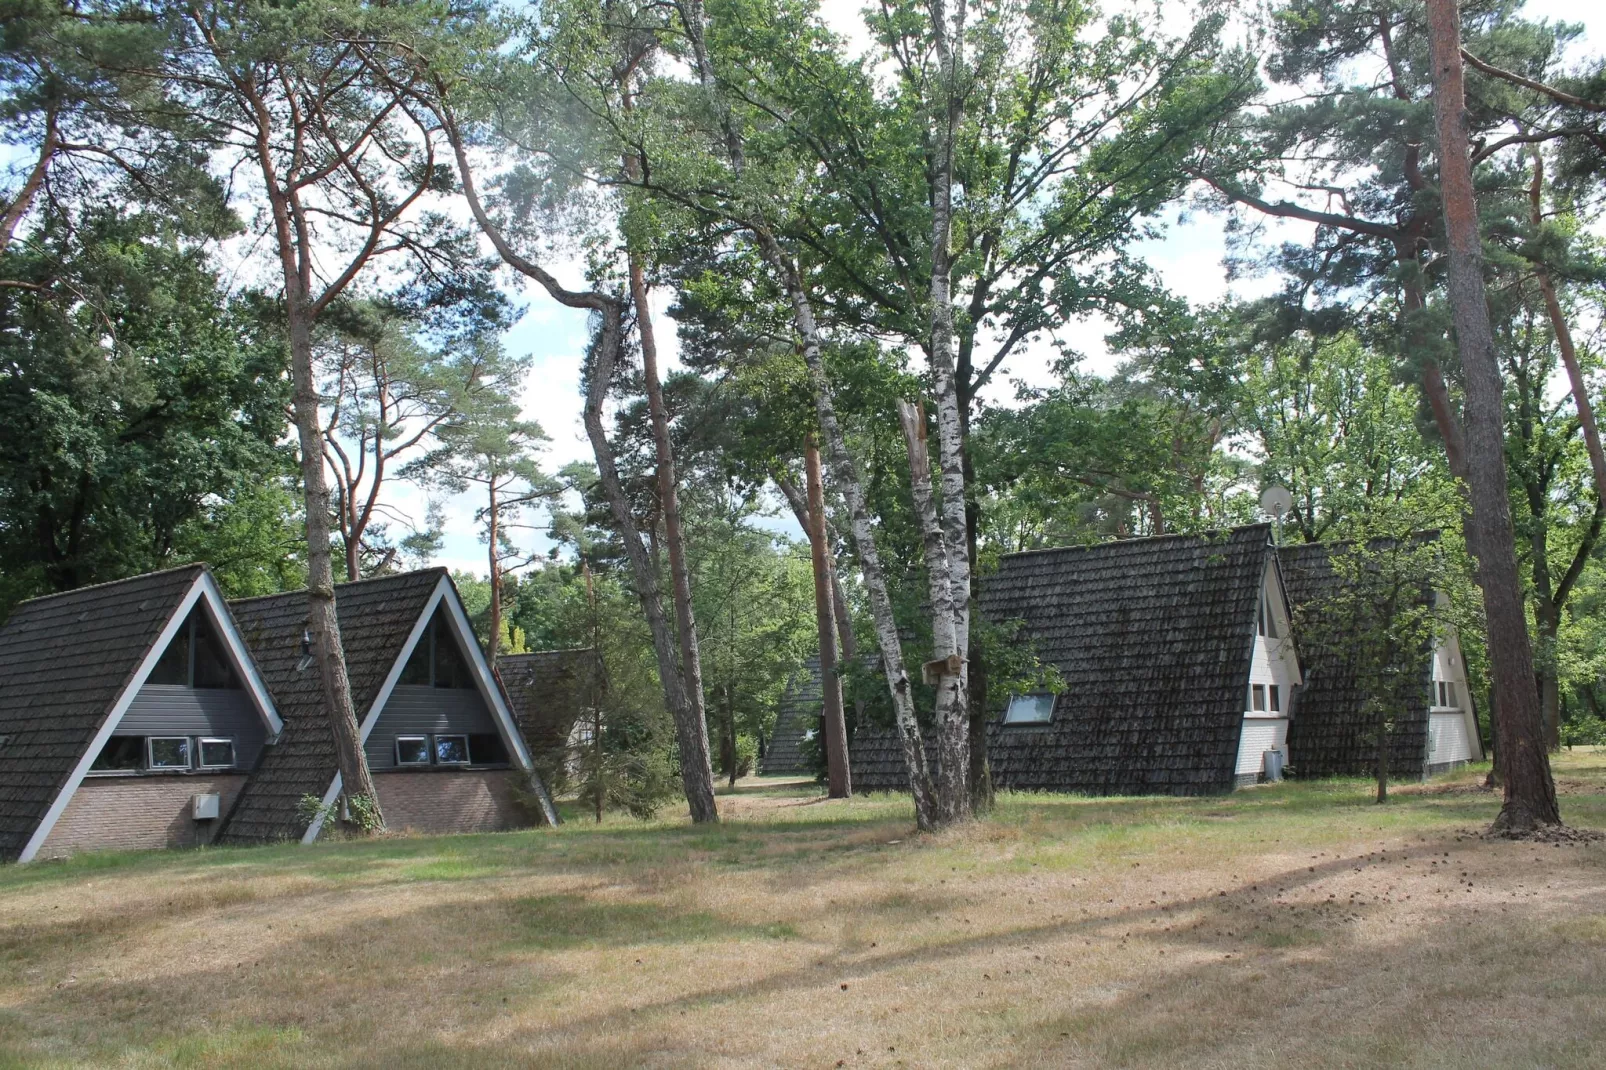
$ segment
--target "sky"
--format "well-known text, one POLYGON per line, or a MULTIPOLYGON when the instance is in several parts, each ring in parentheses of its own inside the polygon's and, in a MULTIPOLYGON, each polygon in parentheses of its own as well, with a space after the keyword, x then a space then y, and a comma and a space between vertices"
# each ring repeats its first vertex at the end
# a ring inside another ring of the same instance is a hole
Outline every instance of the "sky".
MULTIPOLYGON (((525 418, 538 421, 551 439, 542 459, 549 472, 575 460, 589 461, 592 455, 581 423, 580 362, 587 339, 586 315, 558 306, 531 282, 516 293, 525 310, 503 339, 510 353, 532 357, 532 370, 520 400, 525 418)), ((1228 296, 1255 297, 1275 289, 1277 280, 1264 277, 1228 281, 1223 265, 1226 249, 1221 217, 1205 213, 1183 213, 1173 209, 1163 221, 1163 236, 1140 242, 1134 252, 1147 261, 1172 291, 1194 303, 1208 303, 1228 296)), ((440 501, 445 517, 444 543, 433 562, 480 575, 486 574, 485 553, 474 517, 476 500, 460 496, 440 501)), ((1584 23, 1587 33, 1576 54, 1597 54, 1606 49, 1606 7, 1595 0, 1530 0, 1523 13, 1528 17, 1584 23)), ((1001 404, 1013 397, 1017 381, 1034 387, 1050 384, 1052 350, 1045 345, 1020 353, 997 378, 985 400, 1001 404)), ((1085 355, 1083 370, 1107 375, 1116 363, 1102 342, 1108 325, 1096 318, 1068 325, 1063 336, 1085 355)), ((824 18, 855 47, 863 48, 864 36, 858 14, 862 0, 821 0, 824 18)), ((665 311, 671 295, 659 291, 653 301, 661 353, 669 370, 677 366, 674 324, 665 311)), ((399 513, 422 518, 428 505, 424 492, 398 482, 386 496, 399 513)), ((1266 234, 1271 241, 1308 239, 1308 228, 1289 223, 1266 234)), ((802 537, 790 517, 778 514, 771 524, 777 531, 802 537)), ((1165 0, 1166 12, 1185 19, 1185 5, 1165 0)), ((578 264, 563 274, 570 285, 581 284, 578 264)))

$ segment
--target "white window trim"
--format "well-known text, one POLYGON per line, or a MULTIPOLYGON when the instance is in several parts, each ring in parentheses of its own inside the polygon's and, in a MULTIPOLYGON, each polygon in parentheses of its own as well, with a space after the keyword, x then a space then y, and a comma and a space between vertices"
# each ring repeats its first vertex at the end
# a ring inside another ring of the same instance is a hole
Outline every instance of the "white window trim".
POLYGON ((185 735, 151 735, 146 737, 145 754, 147 771, 156 772, 188 771, 195 768, 194 742, 192 737, 185 735), (187 762, 183 767, 173 766, 158 766, 155 762, 153 746, 157 741, 172 741, 181 739, 185 744, 187 762))
POLYGON ((1030 692, 1012 696, 1004 713, 1003 724, 1013 726, 1046 725, 1052 723, 1057 698, 1054 694, 1046 692, 1030 692), (1049 700, 1048 716, 1014 719, 1010 719, 1010 712, 1018 701, 1025 699, 1040 700, 1045 698, 1049 700))
POLYGON ((210 573, 204 569, 180 601, 123 691, 112 705, 104 721, 18 856, 19 863, 31 862, 41 849, 98 755, 123 719, 134 699, 178 631, 186 622, 197 602, 204 602, 219 633, 224 637, 235 667, 259 714, 268 728, 270 740, 277 737, 284 727, 265 685, 239 634, 219 588, 210 573))
MULTIPOLYGON (((442 575, 374 699, 360 726, 360 745, 365 744, 397 683, 420 637, 426 630, 437 608, 444 602, 457 639, 467 658, 478 691, 492 713, 492 718, 515 767, 528 774, 534 771, 532 760, 498 682, 494 678, 449 577, 442 575)), ((301 839, 303 845, 315 842, 322 829, 325 817, 341 790, 342 780, 338 771, 324 795, 320 812, 301 839)), ((555 823, 556 812, 547 814, 548 821, 555 823)))

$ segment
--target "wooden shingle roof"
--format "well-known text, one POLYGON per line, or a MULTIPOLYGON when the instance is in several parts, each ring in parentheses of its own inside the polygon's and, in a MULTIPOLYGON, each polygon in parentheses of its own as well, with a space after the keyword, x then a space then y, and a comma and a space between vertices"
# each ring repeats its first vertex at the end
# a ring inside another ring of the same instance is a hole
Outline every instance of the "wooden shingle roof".
MULTIPOLYGON (((1290 722, 1288 738, 1289 764, 1300 777, 1368 776, 1376 772, 1375 720, 1366 713, 1351 652, 1323 640, 1309 629, 1299 643, 1305 680, 1299 695, 1297 713, 1290 722)), ((1390 776, 1421 777, 1427 758, 1429 719, 1428 699, 1432 670, 1431 648, 1414 653, 1400 675, 1401 687, 1390 737, 1390 776)), ((1333 594, 1342 581, 1330 560, 1335 545, 1315 543, 1281 547, 1280 552, 1286 592, 1297 615, 1306 616, 1333 594)))
MULTIPOLYGON (((1116 541, 1088 547, 1043 550, 1005 556, 982 588, 981 611, 992 622, 1021 621, 1019 640, 1032 643, 1042 661, 1057 668, 1065 684, 1047 725, 1003 725, 996 715, 989 722, 988 749, 995 783, 1006 788, 1105 794, 1195 794, 1231 791, 1245 705, 1258 594, 1272 553, 1269 525, 1253 525, 1225 532, 1116 541)), ((854 787, 869 790, 903 789, 907 784, 899 745, 889 730, 861 732, 854 737, 854 787)))
MULTIPOLYGON (((300 838, 308 826, 298 810, 303 795, 323 796, 339 768, 323 696, 321 677, 316 665, 297 671, 308 620, 307 594, 298 591, 231 602, 230 607, 285 724, 278 743, 266 749, 261 763, 242 791, 218 838, 225 843, 261 843, 300 838)), ((362 721, 446 570, 436 568, 336 585, 336 603, 352 698, 358 722, 362 721)))
POLYGON ((761 772, 765 775, 808 775, 815 771, 802 753, 802 744, 809 732, 818 731, 823 707, 823 686, 819 654, 809 657, 788 683, 780 702, 775 725, 761 764, 761 772))
POLYGON ((497 672, 533 760, 545 771, 564 760, 571 731, 582 709, 592 704, 601 669, 596 653, 590 647, 500 655, 497 660, 497 672))
POLYGON ((0 631, 0 860, 17 858, 135 675, 163 629, 206 568, 196 564, 19 603, 0 631))

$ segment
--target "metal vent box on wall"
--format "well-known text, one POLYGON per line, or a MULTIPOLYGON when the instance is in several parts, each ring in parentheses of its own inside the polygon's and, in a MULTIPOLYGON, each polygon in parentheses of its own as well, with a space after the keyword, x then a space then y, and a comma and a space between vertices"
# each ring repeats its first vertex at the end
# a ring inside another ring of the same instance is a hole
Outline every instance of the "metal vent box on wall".
POLYGON ((220 813, 220 795, 216 793, 203 793, 194 795, 192 799, 193 819, 198 821, 217 819, 220 813))

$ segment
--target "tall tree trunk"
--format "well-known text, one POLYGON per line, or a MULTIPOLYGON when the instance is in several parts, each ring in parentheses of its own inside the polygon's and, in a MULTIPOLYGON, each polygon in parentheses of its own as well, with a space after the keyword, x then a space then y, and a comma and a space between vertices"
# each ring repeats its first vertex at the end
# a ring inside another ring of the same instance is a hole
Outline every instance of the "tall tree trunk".
POLYGON ((54 99, 47 108, 45 115, 44 136, 34 165, 18 191, 0 214, 0 253, 8 248, 18 225, 27 213, 43 184, 52 162, 61 145, 58 130, 59 105, 54 99))
POLYGON ((938 797, 942 820, 947 823, 969 816, 968 775, 968 721, 961 721, 964 710, 955 711, 956 702, 963 696, 963 660, 955 626, 955 589, 951 581, 952 562, 935 499, 923 411, 919 405, 898 400, 898 412, 907 446, 911 487, 922 540, 931 606, 933 660, 924 666, 924 682, 936 686, 936 716, 939 753, 938 797), (964 807, 958 807, 953 792, 964 790, 964 807), (962 761, 966 767, 955 774, 953 765, 962 761), (964 736, 956 742, 953 735, 964 736))
POLYGON ((583 419, 598 467, 599 480, 622 537, 652 639, 665 699, 675 723, 682 781, 692 820, 697 823, 718 821, 706 725, 701 716, 694 717, 677 658, 674 639, 664 614, 657 570, 646 549, 621 483, 603 422, 604 400, 618 360, 622 328, 620 309, 616 303, 604 311, 587 388, 583 419))
POLYGON ((325 707, 336 746, 337 763, 348 808, 354 818, 364 802, 372 815, 373 827, 363 831, 382 831, 383 818, 364 752, 351 695, 336 607, 329 523, 329 500, 319 433, 318 396, 313 383, 311 333, 303 294, 295 293, 296 279, 286 278, 293 385, 293 404, 302 464, 308 555, 309 627, 320 672, 325 707))
POLYGON ((723 686, 724 706, 724 728, 728 744, 727 771, 729 788, 735 789, 739 776, 739 751, 733 685, 728 679, 723 686))
POLYGON ((301 457, 307 539, 309 626, 320 674, 325 707, 336 748, 337 763, 348 813, 355 819, 364 808, 369 816, 367 831, 383 831, 383 816, 362 745, 350 688, 339 625, 333 579, 330 528, 330 502, 323 457, 319 402, 313 369, 311 274, 308 250, 296 243, 291 222, 291 208, 272 170, 264 132, 260 158, 270 199, 283 278, 292 373, 292 403, 301 457))
MULTIPOLYGON (((664 615, 657 571, 647 553, 623 489, 603 423, 603 407, 622 344, 622 309, 620 300, 605 293, 570 291, 538 264, 517 253, 486 211, 477 193, 464 141, 451 111, 442 103, 437 113, 455 156, 464 195, 472 215, 505 264, 541 284, 548 294, 567 307, 592 311, 599 317, 593 361, 587 380, 583 420, 598 467, 599 481, 622 538, 653 643, 665 703, 675 723, 684 790, 693 822, 718 821, 705 721, 692 715, 675 650, 675 644, 664 615)), ((445 89, 438 87, 444 103, 445 89)))
POLYGON ((848 745, 840 676, 836 658, 837 643, 831 592, 831 568, 826 531, 823 483, 819 450, 811 434, 805 446, 805 466, 812 567, 813 571, 823 706, 823 736, 827 761, 828 794, 830 798, 850 798, 852 793, 848 745))
POLYGON ((1518 834, 1561 821, 1544 742, 1539 704, 1532 673, 1533 659, 1514 548, 1514 532, 1509 510, 1503 432, 1503 388, 1486 301, 1481 243, 1471 169, 1460 48, 1459 16, 1457 0, 1427 0, 1435 118, 1440 148, 1441 185, 1448 258, 1448 295, 1466 382, 1465 429, 1473 527, 1485 607, 1492 678, 1499 714, 1496 725, 1505 777, 1505 802, 1493 828, 1518 834))
POLYGON ((644 381, 656 454, 658 491, 664 524, 664 539, 669 562, 681 665, 688 711, 686 718, 700 728, 701 748, 706 756, 708 750, 705 705, 699 643, 692 601, 692 592, 681 522, 677 482, 667 415, 658 369, 656 343, 641 257, 633 254, 629 258, 630 285, 641 349, 644 381))
POLYGON ((1535 590, 1534 609, 1534 626, 1539 636, 1539 656, 1534 661, 1534 682, 1539 690, 1539 717, 1545 727, 1545 750, 1561 750, 1561 684, 1556 677, 1556 640, 1561 630, 1561 608, 1554 599, 1535 590))
MULTIPOLYGON (((987 738, 989 676, 985 654, 972 620, 968 646, 969 713, 968 718, 970 772, 969 779, 972 813, 984 814, 992 810, 995 801, 987 738)), ((966 491, 966 555, 969 567, 971 610, 976 613, 980 598, 979 543, 980 506, 975 497, 975 477, 969 448, 969 418, 971 399, 961 377, 960 413, 962 422, 961 431, 965 448, 963 460, 966 491)))
POLYGON ((1376 793, 1375 800, 1377 804, 1387 803, 1389 772, 1390 744, 1387 721, 1387 705, 1378 702, 1375 721, 1377 744, 1375 768, 1376 793))
POLYGON ((866 592, 908 772, 918 828, 931 831, 945 823, 928 769, 921 731, 914 709, 912 689, 905 667, 899 633, 861 481, 835 412, 833 394, 823 361, 821 341, 811 303, 794 264, 785 255, 775 238, 762 226, 751 228, 762 252, 788 296, 813 391, 817 417, 836 485, 845 503, 866 592))
MULTIPOLYGON (((955 367, 955 336, 951 286, 952 265, 950 248, 956 133, 963 117, 964 96, 959 86, 963 53, 966 0, 954 0, 951 18, 947 0, 928 0, 933 31, 933 43, 941 71, 938 112, 933 118, 936 137, 933 155, 930 306, 930 359, 934 380, 941 475, 941 564, 930 578, 933 600, 934 673, 937 690, 936 715, 939 752, 938 793, 944 821, 963 821, 971 816, 969 696, 967 662, 970 627, 970 573, 966 542, 966 510, 963 430, 955 367)), ((934 560, 928 552, 928 570, 934 560)))
MULTIPOLYGON (((840 654, 840 664, 854 664, 858 658, 857 644, 844 587, 833 554, 829 571, 835 633, 840 654)), ((801 530, 807 535, 811 530, 813 522, 806 495, 785 472, 778 468, 772 469, 772 478, 786 499, 801 530)), ((836 535, 827 513, 824 523, 828 553, 835 544, 836 535)))
POLYGON ((498 507, 496 477, 493 468, 488 481, 488 534, 489 542, 488 563, 490 590, 488 660, 494 671, 499 650, 501 625, 501 572, 497 546, 498 530, 498 507))

